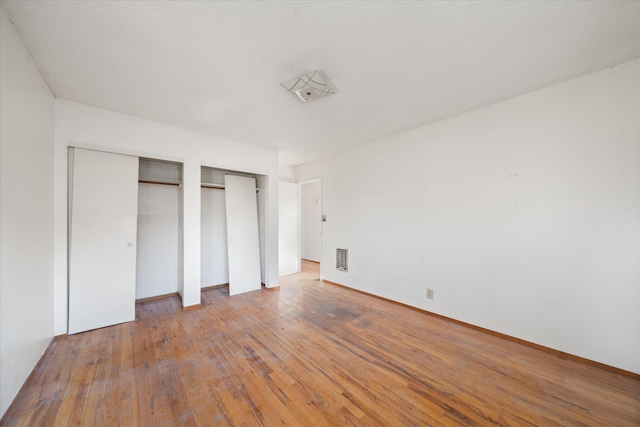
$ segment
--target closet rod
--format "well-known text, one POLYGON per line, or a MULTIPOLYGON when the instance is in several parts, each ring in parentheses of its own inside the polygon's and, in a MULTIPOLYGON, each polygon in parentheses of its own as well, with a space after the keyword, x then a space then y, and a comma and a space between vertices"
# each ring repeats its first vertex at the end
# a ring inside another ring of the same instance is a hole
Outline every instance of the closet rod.
POLYGON ((226 187, 222 184, 205 183, 201 183, 201 187, 204 188, 220 189, 224 190, 225 188, 226 187))
POLYGON ((139 179, 139 183, 151 184, 164 185, 175 186, 179 186, 182 185, 178 182, 157 181, 155 180, 147 180, 139 179))
MULTIPOLYGON (((202 183, 201 186, 201 188, 217 189, 225 191, 225 186, 220 184, 216 184, 202 183)), ((262 191, 258 188, 256 188, 256 193, 260 193, 262 191)))

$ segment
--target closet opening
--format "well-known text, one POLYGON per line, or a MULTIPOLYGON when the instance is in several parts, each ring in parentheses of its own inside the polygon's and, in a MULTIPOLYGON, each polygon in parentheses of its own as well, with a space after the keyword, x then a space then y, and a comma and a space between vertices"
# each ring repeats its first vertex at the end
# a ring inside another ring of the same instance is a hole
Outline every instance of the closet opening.
POLYGON ((267 176, 237 171, 201 166, 201 290, 222 287, 227 287, 230 295, 261 289, 266 281, 265 255, 267 176))
POLYGON ((182 273, 182 217, 181 213, 182 181, 182 163, 145 158, 139 158, 138 191, 137 239, 136 284, 135 297, 137 302, 178 295, 182 273))

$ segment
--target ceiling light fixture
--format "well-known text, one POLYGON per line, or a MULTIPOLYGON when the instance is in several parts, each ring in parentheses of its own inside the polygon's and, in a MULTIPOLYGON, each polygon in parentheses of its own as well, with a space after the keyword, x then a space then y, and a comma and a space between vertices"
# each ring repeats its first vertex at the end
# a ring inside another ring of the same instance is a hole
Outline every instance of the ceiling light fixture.
POLYGON ((281 84, 289 92, 302 103, 306 103, 325 96, 336 93, 335 92, 324 72, 319 70, 300 76, 281 84))

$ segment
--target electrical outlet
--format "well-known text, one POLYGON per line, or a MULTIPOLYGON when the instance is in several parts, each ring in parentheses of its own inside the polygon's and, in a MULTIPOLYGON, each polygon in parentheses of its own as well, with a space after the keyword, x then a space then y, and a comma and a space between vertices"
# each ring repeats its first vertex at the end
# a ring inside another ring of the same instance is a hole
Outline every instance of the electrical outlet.
POLYGON ((427 287, 426 294, 427 299, 434 299, 434 290, 427 287))

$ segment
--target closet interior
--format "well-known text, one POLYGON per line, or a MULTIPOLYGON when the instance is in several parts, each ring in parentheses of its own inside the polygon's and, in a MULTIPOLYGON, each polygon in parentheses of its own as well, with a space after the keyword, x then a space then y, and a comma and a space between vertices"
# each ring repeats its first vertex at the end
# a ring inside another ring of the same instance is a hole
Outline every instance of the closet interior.
MULTIPOLYGON (((170 295, 183 292, 184 272, 184 220, 183 163, 77 148, 69 148, 69 334, 133 320, 135 316, 135 301, 170 295)), ((256 290, 266 281, 265 254, 267 176, 205 167, 201 167, 201 258, 200 287, 228 285, 230 295, 256 290)))
POLYGON ((182 240, 181 208, 182 186, 182 163, 143 158, 139 158, 138 190, 137 243, 136 280, 136 300, 177 293, 182 275, 182 258, 181 254, 182 240))
POLYGON ((257 289, 265 282, 265 241, 267 176, 202 166, 201 171, 201 288, 229 285, 230 295, 257 289))

